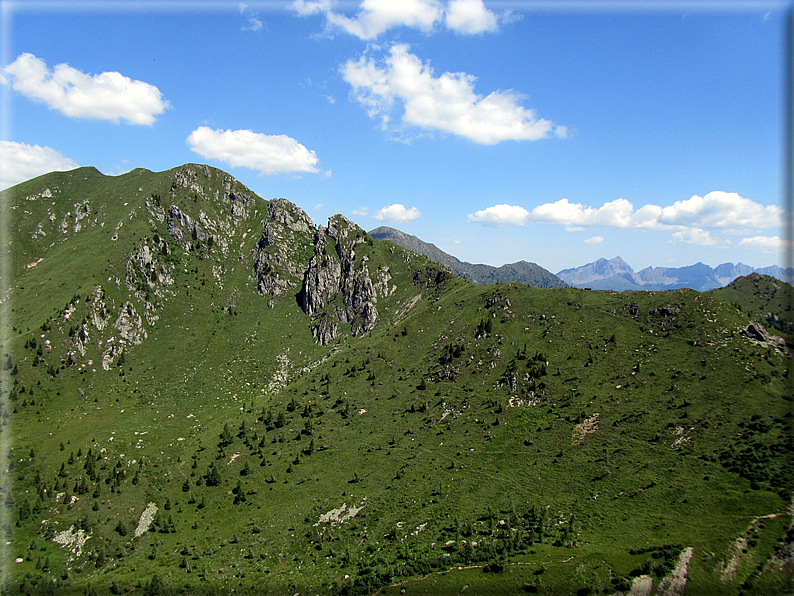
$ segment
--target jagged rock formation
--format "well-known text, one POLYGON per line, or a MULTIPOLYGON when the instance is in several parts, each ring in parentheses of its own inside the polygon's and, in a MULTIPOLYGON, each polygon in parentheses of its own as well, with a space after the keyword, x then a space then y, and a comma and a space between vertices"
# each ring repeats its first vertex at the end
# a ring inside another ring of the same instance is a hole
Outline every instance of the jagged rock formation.
POLYGON ((297 297, 298 303, 304 312, 311 317, 311 333, 319 344, 326 345, 338 337, 344 325, 350 325, 350 334, 356 336, 369 332, 376 324, 379 318, 377 306, 378 295, 385 296, 389 291, 390 274, 387 267, 371 271, 366 254, 358 254, 358 246, 374 246, 373 239, 354 223, 339 214, 330 218, 327 226, 315 226, 310 217, 298 207, 283 199, 273 199, 268 205, 259 240, 252 253, 254 274, 259 294, 278 297, 300 287, 297 297))
POLYGON ((310 217, 300 209, 285 199, 273 199, 268 204, 266 216, 262 223, 263 230, 257 246, 253 251, 254 273, 257 283, 257 291, 262 295, 277 296, 295 288, 301 281, 305 268, 303 264, 307 245, 315 231, 315 227, 310 217))
MULTIPOLYGON (((321 226, 316 231, 314 243, 315 250, 304 276, 303 285, 298 300, 305 313, 313 317, 312 332, 317 342, 326 345, 337 336, 340 324, 350 324, 352 336, 361 335, 371 330, 378 320, 376 284, 371 279, 366 256, 357 257, 356 246, 365 243, 372 244, 372 239, 359 227, 339 214, 330 219, 328 228, 321 226), (338 295, 339 301, 333 300, 338 295)), ((391 278, 387 271, 381 270, 378 285, 384 294, 391 278)))

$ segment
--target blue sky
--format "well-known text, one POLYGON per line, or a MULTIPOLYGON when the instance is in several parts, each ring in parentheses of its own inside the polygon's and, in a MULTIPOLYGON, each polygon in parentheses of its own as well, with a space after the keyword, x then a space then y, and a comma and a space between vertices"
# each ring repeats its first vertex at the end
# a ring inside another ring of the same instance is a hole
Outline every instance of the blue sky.
POLYGON ((140 166, 158 172, 193 161, 223 168, 263 198, 284 197, 299 205, 319 224, 340 212, 367 230, 386 224, 430 242, 463 260, 498 265, 524 259, 555 271, 619 255, 635 268, 740 262, 756 266, 783 264, 782 55, 785 2, 709 3, 493 2, 478 0, 291 0, 283 2, 4 2, 0 76, 3 109, 0 148, 0 186, 5 187, 47 171, 89 165, 114 176, 140 166))

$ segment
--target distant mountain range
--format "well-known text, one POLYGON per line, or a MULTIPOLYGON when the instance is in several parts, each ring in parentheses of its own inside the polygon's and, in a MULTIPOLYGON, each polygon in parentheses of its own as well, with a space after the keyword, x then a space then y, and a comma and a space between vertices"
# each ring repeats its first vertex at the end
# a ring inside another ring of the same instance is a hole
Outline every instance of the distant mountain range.
POLYGON ((756 268, 743 264, 724 263, 714 268, 699 262, 693 265, 675 268, 661 267, 648 267, 636 272, 619 256, 609 260, 602 258, 582 266, 558 271, 557 276, 574 287, 589 287, 593 289, 626 290, 663 290, 681 288, 690 288, 701 292, 725 286, 741 276, 757 273, 768 275, 789 283, 794 279, 794 270, 781 268, 775 265, 761 268, 756 268))
POLYGON ((693 265, 675 268, 661 267, 648 267, 636 272, 619 256, 608 260, 603 258, 579 267, 561 270, 555 275, 537 264, 524 261, 504 265, 500 267, 464 262, 417 237, 389 227, 380 227, 368 232, 376 241, 389 240, 402 247, 425 256, 442 265, 454 273, 480 285, 513 282, 517 282, 536 287, 550 288, 570 286, 620 291, 629 290, 662 290, 682 288, 690 288, 702 292, 723 287, 740 277, 756 273, 767 275, 789 283, 794 282, 794 268, 784 269, 776 265, 756 268, 743 264, 724 263, 714 268, 699 262, 693 265))
POLYGON ((380 241, 389 240, 402 247, 427 257, 444 266, 453 273, 479 285, 485 285, 510 282, 519 282, 530 286, 548 288, 566 287, 568 284, 547 270, 534 263, 524 261, 508 264, 498 267, 482 264, 473 264, 461 261, 455 257, 444 252, 434 245, 423 241, 417 237, 389 227, 380 227, 369 232, 373 238, 380 241))

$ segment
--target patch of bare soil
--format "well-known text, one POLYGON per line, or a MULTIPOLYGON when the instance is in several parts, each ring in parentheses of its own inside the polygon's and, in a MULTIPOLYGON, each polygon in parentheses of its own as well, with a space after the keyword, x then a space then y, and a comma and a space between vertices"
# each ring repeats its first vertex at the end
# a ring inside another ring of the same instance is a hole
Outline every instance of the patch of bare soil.
POLYGON ((656 592, 657 596, 679 596, 683 594, 687 579, 687 572, 688 564, 691 559, 694 550, 691 546, 682 551, 676 566, 669 576, 663 578, 656 592))
POLYGON ((651 576, 647 575, 642 575, 635 578, 632 583, 631 590, 625 596, 650 596, 653 585, 653 580, 651 576))
POLYGON ((582 443, 586 435, 596 432, 598 428, 598 420, 600 416, 600 413, 595 413, 590 417, 574 427, 572 435, 572 445, 578 445, 582 443))

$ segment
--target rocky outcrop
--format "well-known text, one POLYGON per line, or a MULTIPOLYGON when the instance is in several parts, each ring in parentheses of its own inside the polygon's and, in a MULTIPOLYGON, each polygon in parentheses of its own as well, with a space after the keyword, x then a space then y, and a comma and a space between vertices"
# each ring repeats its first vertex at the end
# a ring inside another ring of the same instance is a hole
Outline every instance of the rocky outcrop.
POLYGON ((316 230, 311 218, 298 207, 283 199, 274 199, 269 202, 265 218, 262 223, 263 229, 262 234, 252 254, 254 276, 257 282, 257 290, 259 294, 272 296, 283 294, 292 289, 296 288, 303 278, 306 267, 306 261, 316 230))
POLYGON ((98 331, 104 330, 110 319, 110 314, 109 305, 111 309, 112 307, 112 297, 106 297, 102 286, 97 285, 92 296, 92 304, 90 318, 92 323, 98 331), (110 305, 107 304, 106 299, 111 303, 110 305))
POLYGON ((376 287, 385 295, 388 290, 388 282, 391 278, 386 268, 375 271, 376 283, 373 283, 367 263, 366 255, 357 255, 358 246, 373 242, 362 229, 341 215, 330 218, 328 228, 320 226, 315 234, 314 252, 303 278, 303 285, 298 298, 300 306, 308 315, 313 316, 312 333, 319 344, 326 345, 336 337, 342 324, 350 324, 350 331, 353 336, 365 334, 375 327, 378 319, 376 287))
POLYGON ((790 353, 784 339, 778 336, 773 336, 759 323, 752 322, 742 331, 742 335, 758 343, 762 348, 773 348, 790 359, 790 353))
POLYGON ((342 275, 342 264, 336 253, 329 253, 327 229, 320 225, 315 240, 315 250, 304 276, 302 290, 298 297, 299 303, 304 312, 311 316, 320 312, 340 290, 342 275))
POLYGON ((174 240, 181 245, 186 246, 192 240, 197 240, 205 241, 209 236, 187 213, 183 213, 177 205, 171 205, 168 211, 168 215, 166 221, 168 231, 174 240))
POLYGON ((326 313, 323 314, 323 315, 317 318, 311 328, 312 334, 316 342, 321 345, 328 345, 337 337, 339 326, 334 317, 326 313))
POLYGON ((127 302, 120 310, 118 317, 114 325, 123 340, 132 345, 139 345, 147 338, 147 334, 143 326, 142 319, 138 314, 132 302, 127 302))

